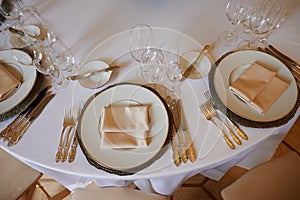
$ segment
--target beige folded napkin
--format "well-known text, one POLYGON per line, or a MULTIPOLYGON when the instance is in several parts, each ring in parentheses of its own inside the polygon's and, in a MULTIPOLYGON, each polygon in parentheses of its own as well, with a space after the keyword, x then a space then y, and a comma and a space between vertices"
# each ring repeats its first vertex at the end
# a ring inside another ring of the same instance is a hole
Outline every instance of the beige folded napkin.
POLYGON ((105 106, 102 110, 100 125, 101 142, 100 147, 104 149, 115 148, 134 148, 147 147, 147 140, 150 120, 149 115, 149 105, 134 105, 130 106, 116 105, 105 106))
POLYGON ((20 86, 21 84, 21 82, 15 78, 1 63, 0 66, 0 101, 3 101, 10 97, 20 86))
POLYGON ((290 84, 288 83, 277 76, 277 73, 267 68, 258 62, 255 62, 250 65, 250 67, 243 72, 229 87, 232 92, 239 97, 249 105, 262 114, 264 114, 282 94, 290 84))

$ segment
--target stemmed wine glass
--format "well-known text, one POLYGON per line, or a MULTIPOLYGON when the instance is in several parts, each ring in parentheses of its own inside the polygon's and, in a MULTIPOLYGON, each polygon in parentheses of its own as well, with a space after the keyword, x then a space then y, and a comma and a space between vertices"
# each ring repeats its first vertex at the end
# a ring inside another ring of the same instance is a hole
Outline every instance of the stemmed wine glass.
POLYGON ((270 34, 273 31, 280 26, 280 24, 284 21, 285 17, 285 13, 282 9, 280 4, 271 0, 263 0, 260 4, 256 4, 256 6, 252 9, 254 10, 249 20, 249 27, 253 34, 253 38, 246 40, 241 41, 238 45, 239 49, 255 49, 259 47, 266 47, 268 44, 267 38, 270 34))
POLYGON ((254 19, 253 26, 254 32, 257 36, 255 40, 254 41, 256 48, 260 47, 265 48, 268 44, 267 38, 271 33, 273 31, 279 27, 281 23, 285 20, 285 13, 282 8, 280 4, 276 2, 270 2, 269 6, 265 15, 263 19, 259 19, 256 23, 254 19))
POLYGON ((172 41, 164 41, 160 46, 164 54, 164 63, 166 66, 166 75, 169 81, 170 85, 169 90, 166 90, 171 93, 168 95, 179 96, 180 94, 180 85, 179 83, 182 78, 182 72, 179 63, 179 56, 180 52, 179 47, 177 43, 172 41))
POLYGON ((21 15, 21 1, 19 0, 2 0, 0 6, 0 13, 5 19, 12 20, 18 19, 21 15))
POLYGON ((228 19, 231 22, 232 26, 232 30, 228 31, 225 31, 219 35, 218 40, 225 45, 233 45, 238 41, 238 37, 235 28, 237 27, 236 26, 250 18, 251 14, 252 0, 229 0, 226 7, 226 15, 228 19))
POLYGON ((163 60, 163 52, 159 49, 155 48, 153 36, 153 31, 150 25, 142 24, 138 24, 133 27, 130 31, 130 52, 133 59, 140 63, 140 67, 138 71, 138 76, 140 76, 146 81, 150 83, 156 83, 161 81, 164 77, 163 72, 163 68, 162 64, 163 60))

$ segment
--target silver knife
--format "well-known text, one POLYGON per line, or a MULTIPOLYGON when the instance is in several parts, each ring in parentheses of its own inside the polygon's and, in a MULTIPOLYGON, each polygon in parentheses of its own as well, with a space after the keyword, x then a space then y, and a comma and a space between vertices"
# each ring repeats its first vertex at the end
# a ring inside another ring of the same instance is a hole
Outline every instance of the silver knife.
POLYGON ((185 164, 188 160, 188 159, 186 151, 186 145, 184 134, 181 129, 180 127, 181 121, 181 111, 179 107, 178 108, 178 103, 176 99, 174 99, 173 98, 172 103, 174 107, 174 115, 173 115, 175 119, 174 120, 175 125, 177 134, 178 134, 179 147, 180 157, 181 155, 181 159, 185 164))
POLYGON ((190 161, 193 162, 196 160, 196 154, 192 140, 188 129, 186 120, 182 103, 182 100, 180 99, 177 101, 178 105, 178 109, 182 110, 181 111, 181 120, 180 126, 182 130, 185 137, 187 148, 187 154, 190 161))
POLYGON ((273 46, 271 45, 269 45, 269 47, 272 51, 278 55, 279 55, 284 59, 286 60, 293 66, 298 70, 300 70, 300 67, 298 63, 294 60, 277 49, 273 46))
POLYGON ((172 130, 172 138, 171 143, 173 154, 173 158, 174 164, 178 167, 181 163, 181 159, 178 150, 178 146, 176 136, 177 136, 176 132, 175 121, 178 120, 178 117, 176 117, 175 110, 174 111, 175 108, 172 102, 173 102, 173 99, 169 96, 166 97, 166 102, 171 112, 173 117, 172 130))
POLYGON ((70 76, 67 77, 67 80, 77 80, 87 78, 89 77, 97 74, 103 72, 115 71, 119 69, 121 67, 117 66, 113 66, 103 69, 98 70, 84 73, 85 74, 81 74, 70 76))
POLYGON ((25 110, 20 113, 18 117, 9 124, 6 128, 1 131, 0 136, 1 139, 2 137, 4 142, 5 142, 10 139, 14 132, 12 131, 11 130, 18 125, 22 118, 29 112, 34 108, 36 107, 36 106, 41 100, 45 95, 47 91, 52 87, 50 86, 48 86, 41 90, 33 101, 25 110))
POLYGON ((55 95, 55 94, 49 91, 46 94, 38 104, 35 108, 28 113, 26 115, 21 121, 20 123, 21 125, 16 127, 15 132, 15 133, 8 143, 7 146, 11 146, 14 145, 19 142, 19 141, 22 137, 28 128, 41 113, 49 102, 50 102, 55 95))

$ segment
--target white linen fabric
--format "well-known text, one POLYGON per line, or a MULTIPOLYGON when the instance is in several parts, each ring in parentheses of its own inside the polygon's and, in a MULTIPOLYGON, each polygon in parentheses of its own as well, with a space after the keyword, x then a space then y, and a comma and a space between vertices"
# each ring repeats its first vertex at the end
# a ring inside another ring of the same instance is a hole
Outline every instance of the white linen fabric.
POLYGON ((100 148, 106 149, 115 148, 138 148, 147 147, 147 141, 150 121, 149 116, 149 106, 139 105, 128 106, 118 105, 110 105, 106 106, 102 109, 100 121, 100 134, 101 139, 100 148))
MULTIPOLYGON (((229 168, 237 164, 246 168, 250 168, 271 158, 278 145, 300 114, 299 109, 295 117, 285 125, 273 128, 260 129, 240 126, 249 137, 248 141, 242 140, 243 144, 234 150, 229 149, 221 137, 218 129, 206 120, 199 110, 198 105, 206 101, 202 91, 207 90, 207 78, 196 80, 188 79, 181 84, 181 97, 189 129, 197 154, 197 160, 193 163, 188 162, 177 167, 172 163, 172 151, 169 145, 166 152, 150 166, 138 173, 128 176, 120 176, 108 173, 98 169, 90 164, 78 146, 77 155, 73 163, 55 163, 55 154, 57 150, 63 119, 63 110, 78 102, 87 100, 93 94, 111 84, 123 82, 143 83, 137 75, 138 64, 127 56, 125 60, 119 60, 116 64, 121 66, 120 71, 112 76, 108 84, 98 89, 93 90, 84 88, 77 82, 72 82, 67 89, 60 91, 31 126, 18 144, 13 148, 7 148, 5 143, 0 143, 0 146, 31 166, 54 178, 70 190, 77 188, 84 187, 93 181, 100 186, 124 186, 133 181, 144 191, 153 191, 163 194, 171 194, 188 178, 198 173, 202 173, 216 180, 220 179, 229 168)), ((182 53, 201 48, 207 43, 212 44, 213 48, 209 53, 213 61, 219 58, 227 52, 237 48, 233 46, 224 46, 217 41, 218 34, 225 30, 230 28, 230 23, 225 16, 225 10, 228 0, 190 0, 140 1, 130 0, 124 1, 114 0, 106 1, 90 0, 84 1, 80 0, 50 1, 39 1, 38 10, 49 23, 51 28, 71 49, 80 65, 87 61, 85 58, 102 60, 110 64, 122 55, 129 52, 129 39, 125 36, 123 43, 117 45, 110 42, 123 32, 140 23, 148 24, 154 27, 161 27, 170 30, 172 34, 166 35, 154 33, 157 44, 172 40, 177 42, 182 53), (102 46, 102 51, 91 51, 97 46, 102 46), (182 34, 178 38, 178 32, 182 34), (186 38, 190 38, 188 44, 186 38)), ((298 58, 300 39, 299 35, 300 29, 299 19, 300 13, 298 0, 281 1, 283 7, 287 12, 286 20, 269 38, 269 42, 293 58, 298 58)), ((4 129, 13 119, 0 123, 0 130, 4 129)), ((24 0, 24 5, 31 4, 38 1, 24 0)))

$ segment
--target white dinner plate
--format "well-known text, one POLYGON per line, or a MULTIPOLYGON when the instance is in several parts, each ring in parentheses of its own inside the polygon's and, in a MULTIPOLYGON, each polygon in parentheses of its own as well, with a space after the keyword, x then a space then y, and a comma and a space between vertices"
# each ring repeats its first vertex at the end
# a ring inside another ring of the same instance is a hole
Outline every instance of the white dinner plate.
POLYGON ((168 135, 170 131, 170 122, 169 113, 164 102, 158 94, 149 88, 140 85, 123 83, 111 86, 93 95, 87 102, 83 109, 78 125, 78 137, 81 147, 89 162, 93 164, 95 167, 103 169, 112 173, 121 174, 128 174, 135 173, 153 162, 160 152, 167 141, 168 135), (151 129, 149 135, 150 143, 146 148, 126 149, 100 149, 100 139, 99 124, 101 111, 104 106, 114 103, 125 102, 129 101, 145 105, 151 105, 149 112, 151 129))
POLYGON ((31 63, 31 58, 29 55, 22 51, 16 50, 3 50, 1 51, 0 52, 0 61, 6 63, 11 63, 12 65, 11 66, 16 68, 15 70, 20 72, 22 76, 22 83, 20 87, 12 96, 5 100, 0 102, 0 114, 2 114, 10 110, 24 100, 24 99, 29 93, 32 89, 34 85, 36 78, 37 74, 34 66, 30 65, 22 65, 25 63, 31 63), (17 61, 17 59, 23 63, 23 64, 17 61))
POLYGON ((297 101, 298 93, 297 85, 293 76, 287 67, 280 61, 274 57, 268 54, 259 51, 251 50, 242 50, 230 54, 223 58, 218 65, 218 66, 214 75, 214 88, 218 96, 224 105, 234 113, 239 116, 246 119, 258 122, 269 122, 280 119, 289 114, 294 107, 297 101), (278 76, 282 77, 282 78, 290 83, 289 87, 285 91, 270 108, 265 114, 261 114, 253 109, 238 98, 229 90, 229 86, 231 82, 235 80, 248 66, 249 68, 249 63, 254 63, 252 62, 258 61, 267 66, 277 71, 278 76))

